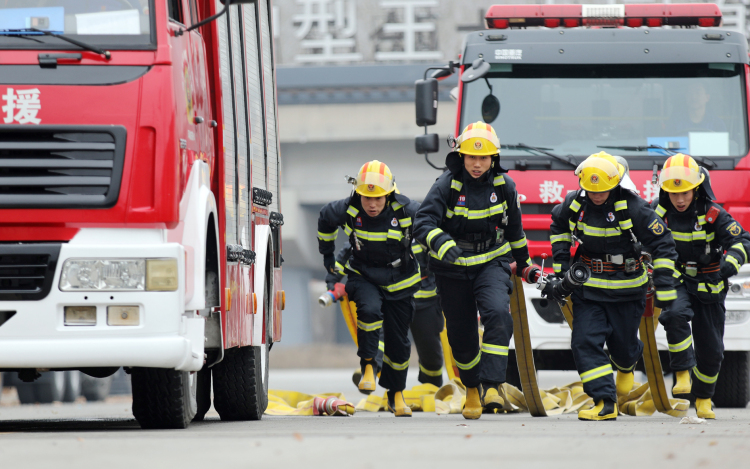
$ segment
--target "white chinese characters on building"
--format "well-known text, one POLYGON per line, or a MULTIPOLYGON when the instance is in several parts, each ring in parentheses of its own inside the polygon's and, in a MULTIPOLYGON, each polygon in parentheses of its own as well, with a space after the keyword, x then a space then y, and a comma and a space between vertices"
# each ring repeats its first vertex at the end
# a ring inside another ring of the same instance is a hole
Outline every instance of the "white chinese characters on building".
POLYGON ((652 202, 659 194, 659 186, 653 184, 651 180, 647 180, 643 185, 643 192, 641 195, 648 203, 652 202))
POLYGON ((442 52, 437 50, 436 29, 436 24, 428 19, 432 16, 419 15, 420 10, 425 11, 438 6, 438 0, 383 0, 379 5, 383 8, 389 10, 388 15, 389 21, 382 26, 379 39, 380 43, 391 42, 396 46, 389 50, 380 50, 375 53, 375 60, 438 60, 443 58, 442 52), (401 22, 392 21, 396 16, 401 16, 401 22), (425 39, 425 34, 430 34, 434 40, 425 39))
POLYGON ((297 38, 301 39, 300 46, 308 53, 295 55, 295 61, 303 63, 342 62, 353 62, 362 60, 362 54, 356 52, 356 42, 354 38, 357 31, 356 4, 355 0, 297 0, 297 4, 302 6, 302 13, 293 16, 293 23, 298 26, 295 34, 297 38))
POLYGON ((557 181, 548 181, 544 180, 539 186, 540 192, 540 197, 543 203, 556 203, 563 202, 564 198, 562 194, 565 186, 561 184, 557 181))
POLYGON ((38 113, 41 108, 40 93, 39 89, 15 90, 12 88, 7 88, 6 94, 2 96, 3 103, 2 110, 5 115, 4 119, 4 123, 9 124, 15 122, 21 124, 40 124, 42 120, 37 117, 38 113))

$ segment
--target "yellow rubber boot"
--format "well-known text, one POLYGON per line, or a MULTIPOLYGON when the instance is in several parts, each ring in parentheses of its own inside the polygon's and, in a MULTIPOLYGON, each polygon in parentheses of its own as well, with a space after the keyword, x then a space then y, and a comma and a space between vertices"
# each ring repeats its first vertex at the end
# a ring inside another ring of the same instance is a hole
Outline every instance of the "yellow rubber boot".
MULTIPOLYGON (((361 393, 370 395, 369 394, 376 390, 375 374, 373 369, 373 365, 369 363, 365 365, 361 380, 359 381, 358 388, 361 393)), ((373 359, 367 359, 367 361, 371 361, 373 359)))
POLYGON ((483 409, 482 403, 480 397, 480 387, 466 388, 466 399, 462 414, 465 419, 480 419, 483 409))
POLYGON ((406 404, 401 391, 398 391, 392 394, 389 390, 388 395, 388 410, 393 413, 397 417, 412 417, 412 411, 406 404))
POLYGON ((506 405, 506 401, 504 393, 499 387, 493 386, 488 386, 486 387, 483 385, 484 394, 482 400, 484 407, 484 413, 493 413, 496 411, 500 411, 504 409, 506 405))
POLYGON ((618 400, 618 403, 621 403, 626 396, 632 391, 634 383, 634 372, 628 372, 626 373, 618 370, 616 378, 616 392, 618 400))
POLYGON ((355 386, 359 386, 362 376, 362 372, 361 367, 356 369, 355 369, 352 376, 352 380, 355 386))
POLYGON ((618 412, 616 403, 608 400, 602 399, 593 408, 579 411, 578 416, 578 420, 591 421, 601 421, 616 420, 618 412))
POLYGON ((690 394, 691 390, 691 385, 690 370, 684 370, 682 371, 677 371, 675 383, 672 389, 672 393, 674 397, 682 395, 690 394))
POLYGON ((715 419, 715 414, 712 408, 712 403, 710 398, 707 399, 697 398, 695 402, 697 417, 705 419, 715 419))

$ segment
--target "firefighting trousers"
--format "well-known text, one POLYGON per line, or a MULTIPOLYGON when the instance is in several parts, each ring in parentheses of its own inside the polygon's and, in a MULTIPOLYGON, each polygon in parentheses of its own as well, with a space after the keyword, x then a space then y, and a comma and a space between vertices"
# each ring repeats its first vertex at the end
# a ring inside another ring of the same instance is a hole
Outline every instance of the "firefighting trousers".
POLYGON ((468 278, 463 279, 451 278, 436 275, 436 281, 446 322, 449 344, 463 384, 468 387, 477 387, 480 383, 497 384, 505 382, 508 357, 508 347, 513 331, 513 323, 509 308, 509 293, 512 288, 508 273, 496 262, 488 262, 480 271, 468 278), (478 333, 477 310, 484 329, 481 347, 478 333))
POLYGON ((346 284, 347 296, 357 305, 357 321, 358 355, 361 359, 362 367, 366 363, 365 359, 375 359, 379 352, 380 333, 382 328, 384 345, 382 370, 379 380, 381 386, 392 391, 401 391, 405 388, 411 348, 408 332, 415 308, 412 296, 396 300, 385 298, 382 289, 359 276, 351 276, 346 284))
POLYGON ((692 369, 692 394, 698 398, 711 398, 714 394, 723 356, 724 347, 723 340, 725 320, 725 306, 723 302, 704 304, 695 296, 688 293, 685 287, 681 286, 678 290, 678 298, 669 307, 662 311, 659 320, 665 329, 669 347, 671 368, 675 371, 692 369), (692 334, 690 323, 692 321, 692 334))
POLYGON ((645 306, 645 298, 633 301, 609 302, 598 302, 584 299, 578 291, 572 294, 573 308, 573 326, 571 346, 578 371, 586 394, 596 402, 605 398, 617 402, 617 398, 613 367, 624 372, 633 371, 636 363, 642 354, 643 344, 638 337, 638 330, 645 306), (609 353, 604 350, 605 342, 609 353))
POLYGON ((415 313, 411 326, 411 331, 418 354, 419 360, 419 371, 418 380, 422 383, 430 383, 440 387, 443 381, 443 361, 442 346, 440 340, 440 333, 443 329, 444 320, 438 297, 434 297, 427 300, 417 300, 415 313))

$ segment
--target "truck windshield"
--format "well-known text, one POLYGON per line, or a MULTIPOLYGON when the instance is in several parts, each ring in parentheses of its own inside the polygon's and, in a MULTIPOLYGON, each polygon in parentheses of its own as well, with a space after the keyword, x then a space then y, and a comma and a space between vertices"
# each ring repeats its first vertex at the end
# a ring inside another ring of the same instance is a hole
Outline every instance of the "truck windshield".
MULTIPOLYGON (((582 157, 602 150, 601 146, 639 146, 656 145, 695 155, 715 158, 728 157, 744 157, 748 152, 748 129, 743 66, 738 64, 588 65, 552 65, 498 64, 493 66, 487 79, 500 103, 500 114, 492 122, 503 144, 521 143, 546 148, 557 154, 582 157)), ((485 79, 464 85, 462 97, 461 127, 482 119, 482 101, 490 92, 485 79)), ((659 150, 640 151, 606 150, 630 158, 653 158, 654 153, 664 154, 659 150)), ((503 150, 503 156, 519 156, 525 153, 518 150, 503 150)))
POLYGON ((65 49, 70 48, 56 38, 29 31, 30 27, 65 35, 92 45, 114 49, 139 49, 154 48, 155 42, 152 32, 153 0, 0 0, 0 49, 65 49))

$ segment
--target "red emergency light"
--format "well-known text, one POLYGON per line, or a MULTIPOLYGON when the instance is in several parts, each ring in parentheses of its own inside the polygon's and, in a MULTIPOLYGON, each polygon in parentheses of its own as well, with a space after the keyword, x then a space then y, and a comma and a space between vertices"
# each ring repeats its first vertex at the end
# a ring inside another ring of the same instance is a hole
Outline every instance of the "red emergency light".
POLYGON ((584 26, 613 27, 635 27, 688 26, 713 27, 721 25, 722 15, 717 4, 635 4, 621 5, 607 4, 605 5, 494 5, 488 9, 485 19, 489 29, 521 28, 539 26, 550 28, 564 27, 569 28, 584 26))

